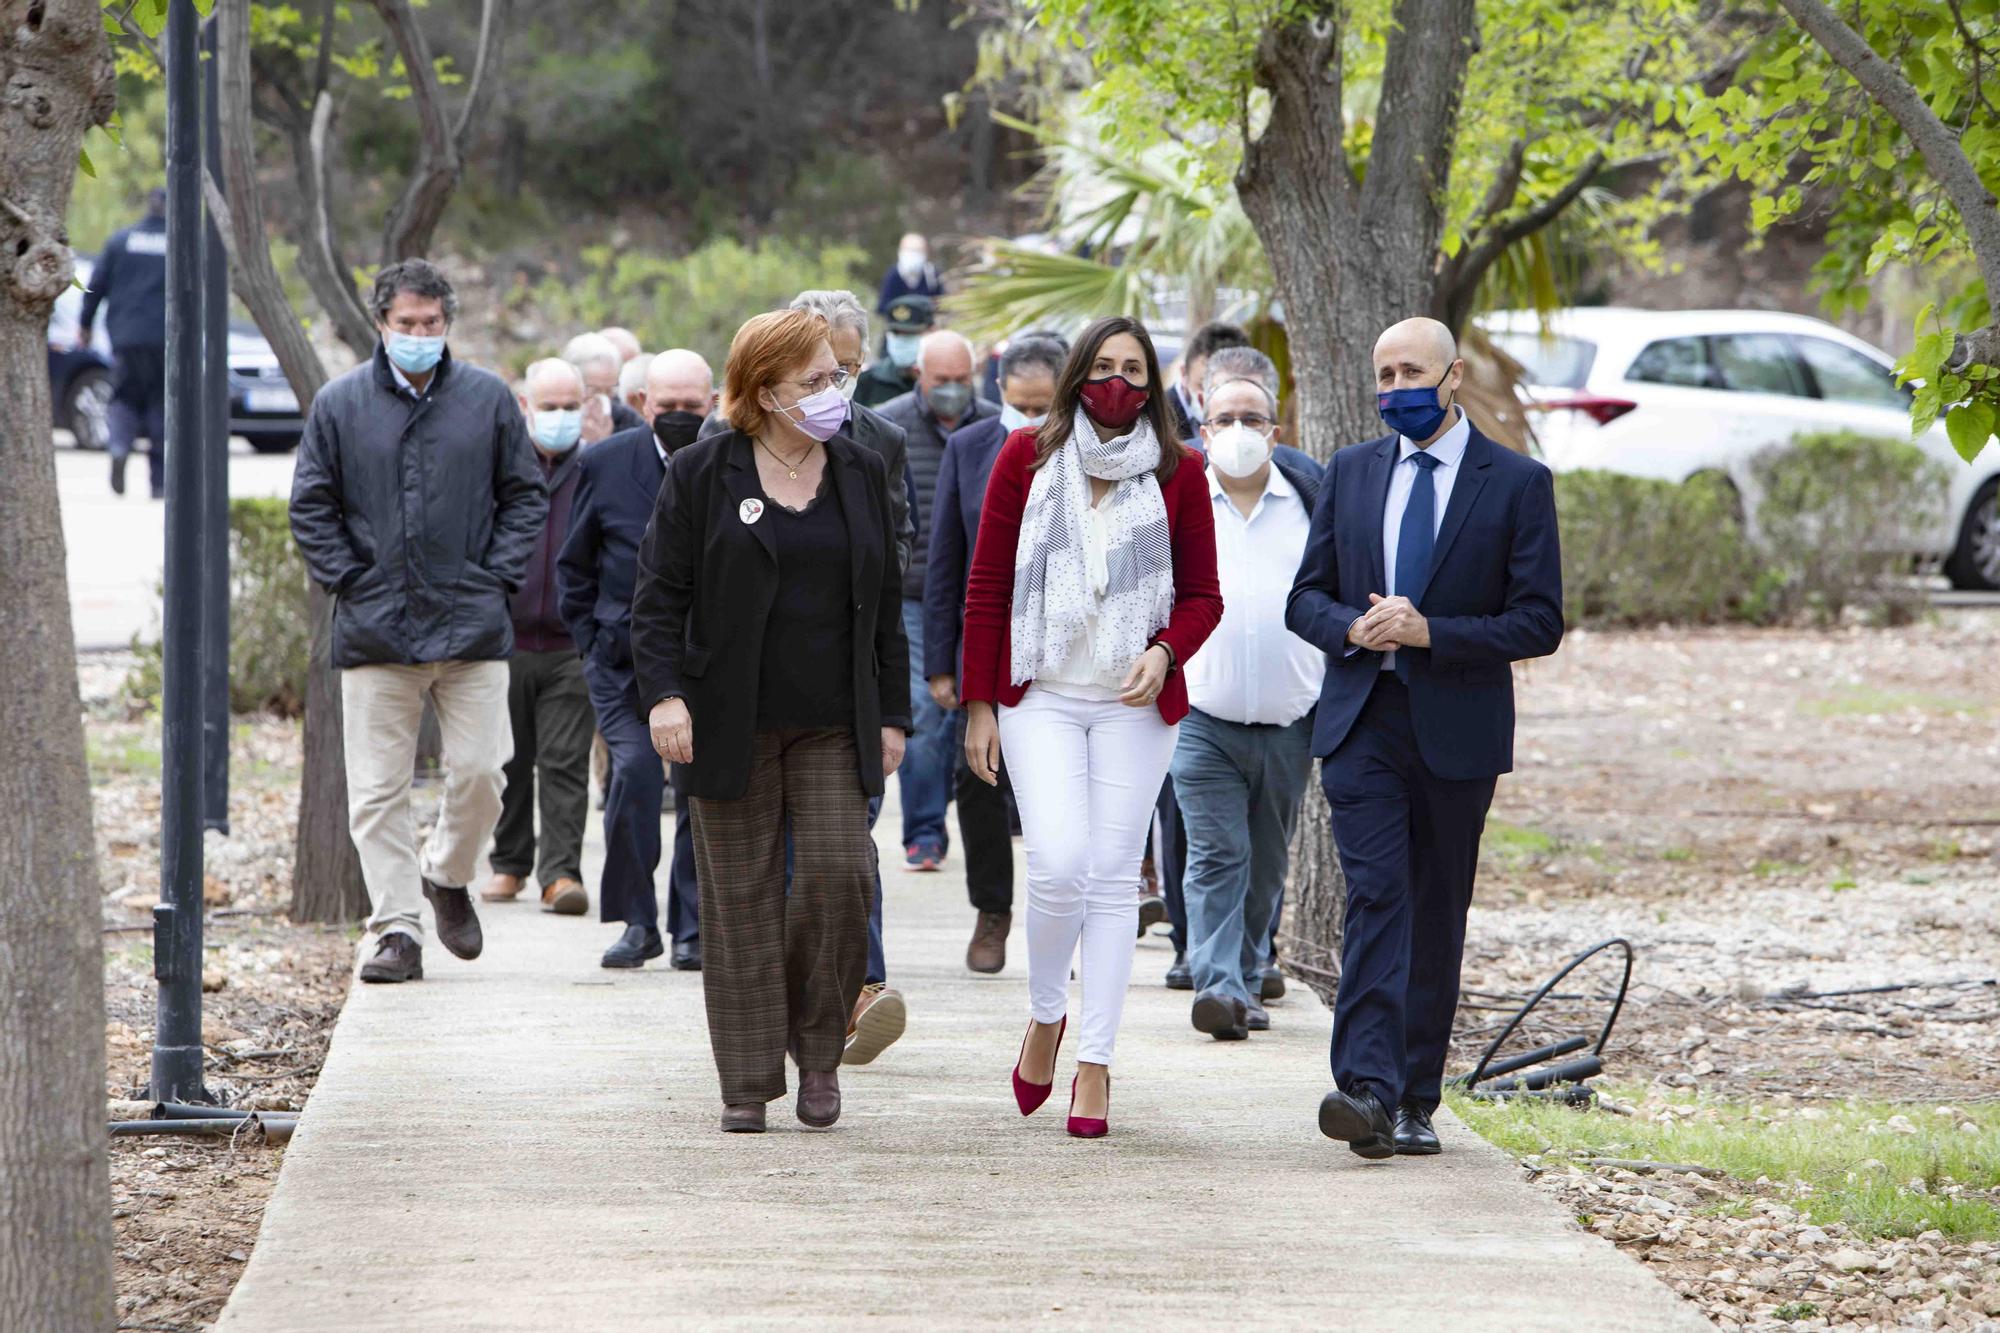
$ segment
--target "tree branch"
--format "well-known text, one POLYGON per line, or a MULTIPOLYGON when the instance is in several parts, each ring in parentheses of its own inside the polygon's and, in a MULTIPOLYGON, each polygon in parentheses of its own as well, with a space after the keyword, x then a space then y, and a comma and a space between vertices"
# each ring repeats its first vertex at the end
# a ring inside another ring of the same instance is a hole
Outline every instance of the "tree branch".
POLYGON ((388 263, 425 252, 462 170, 462 159, 444 113, 440 86, 428 43, 408 0, 373 0, 374 7, 393 39, 403 63, 411 91, 410 103, 418 119, 419 153, 405 188, 384 219, 381 262, 388 263))
MULTIPOLYGON (((1993 322, 2000 323, 2000 210, 1955 136, 1898 70, 1883 59, 1823 0, 1777 0, 1797 23, 1900 125, 1954 205, 1968 233, 1974 255, 1987 286, 1989 310, 1993 322)), ((1973 340, 1965 337, 1960 343, 1970 345, 1973 340)))
POLYGON ((466 99, 451 133, 462 156, 468 149, 473 128, 484 124, 486 107, 496 89, 498 81, 495 72, 502 59, 506 34, 509 24, 509 0, 483 0, 477 50, 466 99))
MULTIPOLYGON (((1479 286, 1487 273, 1506 250, 1554 222, 1578 198, 1606 165, 1601 149, 1592 155, 1555 194, 1517 215, 1502 222, 1493 222, 1494 212, 1481 213, 1484 220, 1471 243, 1446 264, 1439 285, 1438 307, 1444 312, 1439 316, 1457 333, 1470 316, 1479 286)), ((1510 205, 1514 191, 1510 190, 1502 207, 1510 205)), ((1515 164, 1515 184, 1519 179, 1519 163, 1515 164)), ((1489 191, 1489 203, 1496 197, 1489 191)))

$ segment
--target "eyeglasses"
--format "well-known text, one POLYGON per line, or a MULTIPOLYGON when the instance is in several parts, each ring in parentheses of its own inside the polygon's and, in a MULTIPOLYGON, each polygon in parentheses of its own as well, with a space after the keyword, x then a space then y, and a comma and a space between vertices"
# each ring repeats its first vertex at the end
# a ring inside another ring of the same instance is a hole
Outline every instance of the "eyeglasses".
POLYGON ((1277 424, 1274 420, 1259 414, 1252 413, 1243 415, 1221 414, 1207 419, 1206 424, 1222 429, 1240 425, 1260 434, 1264 433, 1277 424))
POLYGON ((820 373, 803 380, 789 381, 802 387, 808 397, 825 391, 830 388, 837 390, 843 388, 850 376, 844 368, 831 371, 820 373))

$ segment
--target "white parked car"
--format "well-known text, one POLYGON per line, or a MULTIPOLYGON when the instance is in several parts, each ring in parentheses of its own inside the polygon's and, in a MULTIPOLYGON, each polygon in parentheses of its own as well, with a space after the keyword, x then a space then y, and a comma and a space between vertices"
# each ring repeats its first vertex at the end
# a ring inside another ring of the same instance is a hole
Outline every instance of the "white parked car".
MULTIPOLYGON (((1500 312, 1480 319, 1482 330, 1527 369, 1527 392, 1544 458, 1557 471, 1595 468, 1676 482, 1700 473, 1720 473, 1734 485, 1754 523, 1756 490, 1749 462, 1760 451, 1804 433, 1844 430, 1908 439, 1910 391, 1896 385, 1891 356, 1828 323, 1804 316, 1754 311, 1663 311, 1579 307, 1556 312, 1544 327, 1533 312, 1500 312)), ((1955 587, 2000 589, 2000 444, 1989 447, 1971 466, 1958 457, 1939 423, 1915 442, 1945 465, 1951 478, 1946 521, 1920 537, 1919 557, 1938 560, 1955 587)))

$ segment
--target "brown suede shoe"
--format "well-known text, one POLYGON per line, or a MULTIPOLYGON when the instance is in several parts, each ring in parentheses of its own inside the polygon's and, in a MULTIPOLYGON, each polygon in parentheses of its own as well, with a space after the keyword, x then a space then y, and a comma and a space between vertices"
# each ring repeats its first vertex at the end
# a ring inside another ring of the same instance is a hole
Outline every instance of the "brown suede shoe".
POLYGON ((559 915, 583 915, 589 906, 587 890, 577 880, 565 877, 558 879, 543 888, 541 897, 544 910, 559 915))
POLYGON ((845 1065, 866 1065, 903 1035, 907 1021, 907 1007, 901 993, 880 983, 863 986, 851 1018, 842 1060, 845 1065))
POLYGON ((467 961, 478 958, 483 949, 483 933, 467 889, 439 885, 425 878, 423 882, 423 894, 432 905, 435 913, 438 938, 453 955, 467 961))
POLYGON ((837 1122, 841 1111, 841 1098, 836 1071, 800 1071, 798 1092, 795 1101, 796 1117, 809 1127, 826 1128, 837 1122))
POLYGON ((423 978, 421 948, 417 941, 401 931, 393 931, 381 937, 375 954, 360 970, 360 979, 366 983, 399 983, 423 978))
POLYGON ((727 1133, 763 1133, 766 1129, 766 1104, 759 1102, 725 1105, 721 1118, 721 1129, 727 1133))
POLYGON ((521 876, 496 872, 482 889, 480 895, 481 901, 492 902, 507 902, 516 900, 525 887, 525 877, 521 876))
POLYGON ((1007 941, 1011 926, 1011 913, 982 912, 978 916, 973 935, 966 954, 966 965, 973 973, 992 974, 1001 972, 1005 967, 1007 941))

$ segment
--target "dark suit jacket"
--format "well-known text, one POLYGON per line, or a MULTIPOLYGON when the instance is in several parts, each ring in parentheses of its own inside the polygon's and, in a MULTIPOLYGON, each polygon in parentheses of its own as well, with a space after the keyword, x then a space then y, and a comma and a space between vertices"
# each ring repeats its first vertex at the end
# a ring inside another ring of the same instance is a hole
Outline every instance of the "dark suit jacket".
POLYGON ((998 415, 978 420, 953 432, 946 441, 932 505, 924 592, 924 676, 960 675, 959 655, 966 585, 988 479, 1007 433, 998 415))
MULTIPOLYGON (((694 762, 673 767, 676 782, 691 798, 740 799, 748 785, 757 724, 758 685, 766 624, 777 589, 778 564, 769 522, 745 522, 743 504, 763 498, 749 437, 733 430, 699 439, 672 456, 641 548, 632 614, 632 645, 642 713, 671 696, 686 699, 694 730, 694 762)), ((869 796, 883 794, 880 728, 911 726, 908 649, 901 618, 889 480, 880 456, 837 433, 826 445, 834 494, 848 525, 855 602, 852 617, 855 746, 859 780, 869 796)))
MULTIPOLYGON (((1412 722, 1421 758, 1436 776, 1450 780, 1482 779, 1512 770, 1515 708, 1510 663, 1554 653, 1563 635, 1561 568, 1552 475, 1543 464, 1500 446, 1474 428, 1439 529, 1430 579, 1410 598, 1429 623, 1430 648, 1407 649, 1412 722)), ((1383 655, 1345 642, 1351 623, 1369 608, 1369 593, 1384 593, 1383 522, 1400 437, 1394 435, 1338 451, 1328 464, 1285 619, 1289 628, 1327 653, 1328 668, 1317 709, 1312 749, 1325 758, 1341 745, 1379 676, 1383 655)))
POLYGON ((638 549, 649 522, 664 471, 650 427, 619 432, 582 450, 578 458, 579 474, 568 536, 559 554, 557 575, 561 614, 580 655, 617 668, 631 668, 630 623, 638 549))
MULTIPOLYGON (((919 505, 916 521, 921 541, 935 520, 928 507, 935 494, 947 436, 918 393, 913 390, 882 405, 880 415, 906 432, 906 452, 919 505)), ((925 567, 928 552, 922 545, 904 572, 903 597, 918 601, 926 595, 925 567)), ((998 405, 975 396, 956 429, 964 429, 978 421, 999 416, 998 405)))

